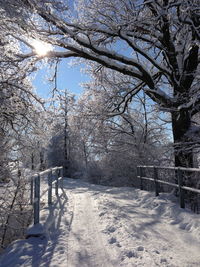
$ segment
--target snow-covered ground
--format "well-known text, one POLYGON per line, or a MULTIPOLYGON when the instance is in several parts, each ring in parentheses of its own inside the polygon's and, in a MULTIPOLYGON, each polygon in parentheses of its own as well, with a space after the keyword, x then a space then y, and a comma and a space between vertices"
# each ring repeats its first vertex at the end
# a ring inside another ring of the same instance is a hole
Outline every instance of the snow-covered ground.
POLYGON ((142 191, 132 188, 118 188, 92 185, 79 180, 66 179, 64 183, 64 190, 59 189, 59 198, 54 198, 54 203, 50 209, 46 204, 46 199, 42 199, 41 225, 36 226, 29 230, 29 233, 38 232, 43 234, 39 237, 30 237, 25 240, 19 240, 12 243, 1 257, 0 262, 1 267, 31 266, 36 267, 45 267, 49 266, 53 267, 82 267, 86 266, 91 267, 143 266, 150 267, 158 266, 179 267, 177 266, 185 267, 200 266, 200 215, 194 214, 179 208, 177 203, 173 196, 168 194, 163 194, 156 198, 153 193, 142 191))

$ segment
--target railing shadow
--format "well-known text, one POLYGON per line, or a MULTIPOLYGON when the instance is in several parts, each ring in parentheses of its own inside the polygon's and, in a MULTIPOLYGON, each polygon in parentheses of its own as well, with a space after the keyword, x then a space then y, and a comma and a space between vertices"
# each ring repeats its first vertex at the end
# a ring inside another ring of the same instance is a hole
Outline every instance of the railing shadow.
MULTIPOLYGON (((45 266, 50 266, 51 264, 55 249, 57 246, 59 242, 58 241, 59 237, 63 230, 61 227, 62 218, 64 218, 64 214, 68 211, 67 208, 68 198, 64 189, 62 189, 62 193, 55 197, 54 200, 53 204, 48 206, 49 207, 45 207, 45 213, 48 214, 43 226, 45 233, 40 236, 36 237, 30 237, 27 241, 32 247, 32 253, 29 254, 32 255, 31 264, 32 267, 37 267, 41 265, 43 261, 45 262, 45 266)), ((67 232, 67 227, 66 230, 67 232)))

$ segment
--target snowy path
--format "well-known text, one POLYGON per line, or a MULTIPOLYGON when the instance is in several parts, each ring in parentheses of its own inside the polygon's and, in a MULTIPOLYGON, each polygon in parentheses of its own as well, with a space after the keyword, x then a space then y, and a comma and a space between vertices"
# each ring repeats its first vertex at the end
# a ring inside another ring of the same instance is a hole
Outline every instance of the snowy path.
POLYGON ((180 209, 172 196, 162 194, 159 198, 155 198, 153 193, 141 191, 133 188, 115 188, 93 185, 77 180, 67 179, 64 186, 64 191, 59 190, 60 198, 54 198, 54 204, 51 209, 44 205, 41 216, 44 234, 41 238, 32 237, 26 240, 15 241, 6 251, 4 255, 0 258, 0 267, 16 267, 20 266, 33 267, 114 267, 130 267, 139 266, 152 267, 156 266, 179 267, 200 267, 200 216, 180 209))
POLYGON ((89 266, 95 267, 96 266, 115 266, 111 263, 111 259, 105 249, 104 241, 102 238, 102 234, 98 227, 99 223, 97 215, 93 206, 93 202, 90 195, 86 192, 82 193, 73 194, 74 202, 74 208, 73 219, 70 231, 69 238, 69 243, 68 266, 80 266, 84 267, 89 266))

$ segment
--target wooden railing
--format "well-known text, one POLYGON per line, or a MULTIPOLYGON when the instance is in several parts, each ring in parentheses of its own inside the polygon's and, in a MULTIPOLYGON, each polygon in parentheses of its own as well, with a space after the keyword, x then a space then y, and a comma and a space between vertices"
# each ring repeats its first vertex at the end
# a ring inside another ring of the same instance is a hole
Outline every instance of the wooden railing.
POLYGON ((58 191, 59 185, 62 189, 63 185, 63 167, 55 167, 36 174, 32 176, 31 181, 30 199, 30 203, 33 205, 34 219, 34 224, 36 224, 40 222, 40 199, 46 194, 48 194, 48 205, 52 205, 52 197, 53 185, 55 188, 55 195, 58 196, 58 191), (47 189, 42 192, 41 191, 41 187, 40 185, 41 177, 45 175, 48 175, 48 185, 47 189), (54 179, 53 181, 53 177, 55 177, 54 179))
MULTIPOLYGON (((138 166, 137 169, 137 176, 140 180, 140 189, 143 190, 144 188, 144 181, 146 180, 151 181, 154 185, 155 195, 158 196, 159 194, 159 184, 166 185, 173 187, 177 189, 179 193, 179 200, 180 206, 181 208, 185 208, 185 191, 194 192, 192 193, 200 194, 200 189, 187 186, 184 184, 183 173, 186 172, 193 173, 191 172, 196 172, 200 174, 200 169, 194 168, 173 167, 169 167, 151 166, 138 166), (177 181, 177 183, 169 181, 161 180, 159 177, 158 170, 173 170, 175 174, 174 177, 174 181, 177 181), (147 177, 146 172, 146 170, 148 170, 151 169, 152 175, 154 177, 147 177)), ((200 179, 198 176, 199 180, 199 185, 200 183, 200 179)))

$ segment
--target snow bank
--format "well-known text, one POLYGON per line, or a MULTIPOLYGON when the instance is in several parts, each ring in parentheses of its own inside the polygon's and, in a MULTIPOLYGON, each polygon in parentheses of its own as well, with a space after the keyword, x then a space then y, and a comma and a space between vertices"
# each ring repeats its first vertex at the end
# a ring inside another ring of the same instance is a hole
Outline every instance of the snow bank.
POLYGON ((95 197, 99 211, 101 229, 107 237, 107 241, 113 249, 116 249, 119 256, 119 266, 182 266, 200 266, 200 216, 189 211, 179 208, 178 201, 173 195, 162 193, 159 197, 155 197, 154 193, 142 191, 138 189, 128 188, 108 188, 103 191, 105 192, 94 196, 95 197))

